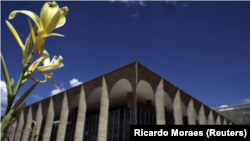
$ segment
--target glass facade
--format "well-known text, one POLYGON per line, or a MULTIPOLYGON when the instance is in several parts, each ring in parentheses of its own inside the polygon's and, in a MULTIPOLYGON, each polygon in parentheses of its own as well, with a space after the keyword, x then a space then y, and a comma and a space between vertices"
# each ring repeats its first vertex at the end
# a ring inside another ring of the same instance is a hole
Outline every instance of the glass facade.
MULTIPOLYGON (((110 108, 108 117, 107 138, 108 141, 129 141, 130 139, 130 126, 132 123, 132 108, 124 106, 120 107, 110 108)), ((83 135, 83 140, 86 141, 97 141, 98 132, 99 118, 99 111, 95 111, 97 112, 87 113, 87 114, 85 118, 85 125, 83 135)), ((156 117, 155 112, 150 113, 146 111, 144 110, 146 109, 138 109, 137 112, 137 124, 140 125, 156 125, 156 117)), ((77 114, 77 108, 73 114, 69 114, 69 119, 67 124, 65 136, 65 140, 63 141, 72 141, 74 140, 74 136, 76 123, 77 114)), ((53 123, 50 141, 54 141, 56 140, 57 132, 59 125, 60 121, 56 121, 53 123)), ((174 119, 173 115, 166 112, 165 114, 166 118, 166 124, 169 125, 173 125, 174 123, 174 119)), ((38 140, 40 141, 42 137, 44 128, 44 121, 41 128, 41 132, 38 140)), ((188 118, 184 117, 184 124, 187 123, 187 119, 188 118)))

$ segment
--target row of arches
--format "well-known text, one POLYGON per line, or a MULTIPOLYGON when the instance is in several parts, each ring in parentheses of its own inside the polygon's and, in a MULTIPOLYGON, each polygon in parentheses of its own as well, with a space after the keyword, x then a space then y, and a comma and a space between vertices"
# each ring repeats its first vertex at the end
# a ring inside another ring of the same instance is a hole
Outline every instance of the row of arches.
POLYGON ((15 141, 26 140, 29 133, 30 133, 26 125, 32 125, 32 120, 36 120, 37 124, 37 132, 40 134, 38 140, 51 140, 53 132, 53 125, 57 124, 57 128, 54 129, 56 136, 53 140, 66 140, 65 136, 61 136, 67 134, 67 124, 71 119, 75 120, 74 125, 74 133, 71 139, 78 140, 84 140, 84 132, 86 132, 86 117, 92 113, 97 113, 97 116, 93 116, 92 121, 96 120, 95 126, 96 132, 96 139, 103 140, 107 140, 108 136, 107 130, 109 123, 110 114, 112 110, 117 107, 125 106, 122 112, 117 112, 120 109, 115 109, 118 114, 121 118, 121 114, 125 111, 127 116, 123 119, 130 119, 128 124, 138 124, 142 118, 138 118, 138 111, 141 110, 141 115, 145 113, 151 114, 149 122, 151 124, 173 124, 177 125, 182 124, 187 124, 191 125, 196 124, 202 125, 209 124, 216 124, 221 125, 232 124, 231 122, 214 111, 210 109, 193 98, 189 96, 185 96, 180 89, 176 89, 170 88, 170 90, 166 92, 166 80, 161 79, 154 89, 148 81, 144 80, 140 80, 136 86, 136 89, 133 89, 133 85, 126 79, 121 79, 114 83, 113 87, 109 91, 105 77, 103 75, 101 83, 101 86, 93 88, 89 94, 86 94, 86 89, 84 85, 79 86, 73 91, 69 93, 65 92, 61 94, 51 97, 40 102, 29 106, 21 113, 18 122, 12 125, 9 133, 10 139, 15 141), (168 93, 172 90, 172 94, 168 93), (134 121, 132 117, 136 117, 134 121))

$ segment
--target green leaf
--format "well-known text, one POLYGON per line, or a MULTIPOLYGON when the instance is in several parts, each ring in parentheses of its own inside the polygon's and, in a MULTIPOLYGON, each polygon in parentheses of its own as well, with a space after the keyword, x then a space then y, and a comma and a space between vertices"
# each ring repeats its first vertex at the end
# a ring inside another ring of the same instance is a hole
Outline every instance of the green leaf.
POLYGON ((30 87, 18 100, 12 108, 15 109, 17 109, 19 106, 27 97, 32 91, 40 81, 38 81, 30 87))
POLYGON ((8 95, 10 95, 8 94, 12 95, 11 86, 10 80, 7 68, 3 57, 1 53, 0 52, 1 57, 1 61, 3 72, 5 79, 7 87, 8 95))
POLYGON ((31 34, 32 39, 35 45, 36 41, 34 30, 32 25, 29 19, 28 20, 31 33, 31 34))
POLYGON ((10 124, 13 124, 17 119, 20 115, 22 111, 25 107, 26 106, 26 102, 24 102, 14 113, 10 121, 10 124))

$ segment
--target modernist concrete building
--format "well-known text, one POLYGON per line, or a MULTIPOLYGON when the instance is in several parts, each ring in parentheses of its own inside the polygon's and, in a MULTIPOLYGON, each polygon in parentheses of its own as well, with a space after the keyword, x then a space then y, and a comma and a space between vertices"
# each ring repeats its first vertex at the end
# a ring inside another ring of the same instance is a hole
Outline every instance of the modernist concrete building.
POLYGON ((216 111, 233 122, 238 125, 250 125, 250 103, 244 103, 246 104, 232 105, 225 105, 221 107, 217 108, 214 108, 215 112, 216 111))
POLYGON ((37 133, 39 133, 38 140, 47 141, 107 141, 113 140, 122 141, 128 141, 130 136, 129 129, 131 124, 144 125, 181 125, 185 124, 192 125, 214 125, 212 124, 224 125, 233 124, 232 122, 182 90, 156 74, 139 63, 136 62, 106 74, 80 85, 38 102, 28 106, 24 109, 19 118, 11 127, 9 133, 10 141, 26 141, 30 130, 26 127, 32 124, 32 120, 37 121, 37 133))

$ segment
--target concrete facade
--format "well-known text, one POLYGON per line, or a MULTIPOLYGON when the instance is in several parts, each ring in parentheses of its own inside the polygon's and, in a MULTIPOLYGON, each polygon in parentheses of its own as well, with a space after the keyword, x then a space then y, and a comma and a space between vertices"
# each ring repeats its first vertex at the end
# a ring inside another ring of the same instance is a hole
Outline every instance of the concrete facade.
MULTIPOLYGON (((214 108, 214 110, 221 114, 223 116, 227 118, 233 122, 234 123, 238 125, 250 125, 250 103, 246 103, 246 104, 233 105, 229 106, 229 105, 217 108, 214 108)), ((225 120, 224 119, 223 124, 227 124, 229 123, 225 120)))
POLYGON ((93 140, 104 141, 117 138, 123 140, 129 140, 129 125, 134 124, 150 124, 165 125, 172 124, 181 125, 185 124, 192 125, 211 125, 215 124, 224 125, 234 124, 232 121, 207 106, 161 77, 139 63, 135 62, 126 66, 101 76, 65 91, 28 106, 24 109, 17 122, 11 128, 9 135, 11 141, 17 141, 26 140, 26 134, 28 134, 27 125, 31 125, 34 119, 37 123, 37 127, 39 136, 37 140, 48 141, 60 141, 64 140, 71 141, 93 140))

